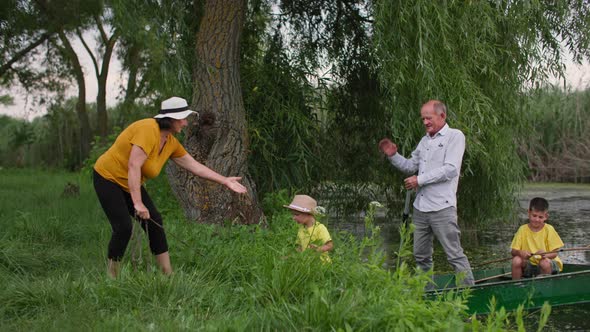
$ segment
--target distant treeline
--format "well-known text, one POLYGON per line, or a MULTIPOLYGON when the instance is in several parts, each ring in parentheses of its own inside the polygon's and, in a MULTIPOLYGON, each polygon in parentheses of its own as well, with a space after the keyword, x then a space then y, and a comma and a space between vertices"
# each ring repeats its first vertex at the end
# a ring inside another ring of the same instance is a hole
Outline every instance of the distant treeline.
MULTIPOLYGON (((515 132, 517 142, 521 142, 519 150, 522 159, 528 167, 527 176, 530 181, 581 182, 590 182, 590 136, 586 134, 590 126, 590 89, 579 91, 567 91, 553 87, 546 87, 529 93, 528 103, 521 109, 526 115, 529 130, 524 132, 515 132)), ((44 116, 37 117, 32 122, 0 115, 0 166, 5 167, 47 167, 74 170, 78 170, 85 164, 79 148, 79 126, 75 111, 75 100, 69 100, 60 105, 53 105, 44 116)), ((113 139, 120 129, 135 120, 150 116, 156 112, 155 107, 150 105, 139 105, 133 112, 123 111, 117 107, 109 110, 112 132, 109 141, 113 139)), ((334 153, 334 145, 316 145, 317 152, 326 164, 349 166, 339 172, 351 174, 360 162, 374 163, 376 158, 373 153, 359 154, 357 164, 350 164, 343 160, 338 160, 339 153, 334 153)), ((268 172, 257 168, 273 166, 266 163, 268 151, 264 150, 264 144, 258 143, 259 149, 252 151, 250 162, 253 174, 268 174, 268 172)), ((109 142, 99 142, 98 137, 94 142, 94 154, 90 156, 90 163, 109 142)), ((364 142, 360 136, 357 142, 358 150, 373 150, 372 141, 368 139, 364 142)), ((346 131, 347 127, 323 132, 326 137, 318 137, 318 141, 329 141, 335 132, 346 131)), ((91 123, 94 127, 96 117, 92 105, 89 105, 91 123)), ((262 184, 268 183, 263 179, 258 180, 262 184)), ((252 128, 259 127, 259 123, 253 124, 252 128)), ((349 131, 348 135, 356 135, 349 131)))
MULTIPOLYGON (((79 121, 76 114, 76 99, 71 99, 59 104, 52 104, 45 115, 37 117, 30 121, 14 118, 4 115, 0 115, 0 165, 4 167, 15 167, 20 168, 24 167, 43 168, 47 167, 75 171, 79 170, 84 164, 86 158, 81 150, 79 121)), ((114 131, 136 119, 143 117, 143 114, 123 112, 117 107, 111 110, 114 118, 110 119, 114 131)), ((96 117, 95 104, 88 105, 93 133, 96 127, 96 117)), ((95 149, 99 149, 107 142, 99 142, 97 137, 94 141, 95 149)), ((153 111, 148 107, 138 107, 139 110, 143 109, 146 116, 153 111)))

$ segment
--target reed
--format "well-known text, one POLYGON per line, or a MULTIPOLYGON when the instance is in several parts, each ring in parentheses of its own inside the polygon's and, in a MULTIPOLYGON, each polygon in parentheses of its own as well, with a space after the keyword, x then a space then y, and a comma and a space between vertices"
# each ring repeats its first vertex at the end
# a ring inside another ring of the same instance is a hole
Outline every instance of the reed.
POLYGON ((529 92, 525 113, 530 128, 523 133, 521 140, 520 155, 528 163, 529 169, 528 179, 537 182, 543 181, 585 183, 590 182, 590 167, 587 162, 590 157, 590 139, 585 135, 586 129, 590 127, 590 89, 579 91, 565 90, 555 87, 546 87, 529 92))

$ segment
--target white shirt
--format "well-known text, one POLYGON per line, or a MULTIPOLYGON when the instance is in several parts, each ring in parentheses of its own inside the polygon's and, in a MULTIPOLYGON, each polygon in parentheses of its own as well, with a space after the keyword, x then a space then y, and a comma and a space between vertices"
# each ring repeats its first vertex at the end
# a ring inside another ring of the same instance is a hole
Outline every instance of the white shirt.
POLYGON ((451 206, 456 207, 456 196, 462 160, 465 148, 465 136, 460 130, 451 128, 447 124, 433 137, 427 134, 423 137, 409 160, 397 153, 388 158, 392 164, 401 171, 408 174, 415 174, 418 170, 418 188, 416 198, 413 205, 417 210, 424 212, 438 211, 451 206))

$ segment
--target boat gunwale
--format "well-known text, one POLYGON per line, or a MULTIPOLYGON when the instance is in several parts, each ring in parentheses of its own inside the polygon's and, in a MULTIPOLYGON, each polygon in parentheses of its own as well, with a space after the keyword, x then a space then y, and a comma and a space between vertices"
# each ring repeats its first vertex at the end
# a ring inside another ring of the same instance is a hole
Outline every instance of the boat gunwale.
MULTIPOLYGON (((576 276, 582 274, 590 274, 590 265, 576 264, 566 264, 570 266, 583 267, 587 270, 583 270, 561 273, 550 275, 540 275, 535 277, 529 278, 523 278, 516 280, 510 280, 491 282, 483 283, 471 286, 459 286, 440 288, 435 289, 426 291, 426 295, 437 295, 440 293, 451 291, 463 291, 469 289, 475 289, 473 290, 495 286, 500 286, 510 284, 528 283, 532 283, 538 281, 543 281, 548 280, 565 278, 571 276, 576 276)), ((502 268, 503 272, 510 269, 502 268)))

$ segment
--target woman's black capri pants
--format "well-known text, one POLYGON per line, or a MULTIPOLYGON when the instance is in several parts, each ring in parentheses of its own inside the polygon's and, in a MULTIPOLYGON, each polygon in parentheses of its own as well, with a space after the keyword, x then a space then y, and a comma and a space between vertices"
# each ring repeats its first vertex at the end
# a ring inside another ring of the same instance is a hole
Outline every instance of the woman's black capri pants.
MULTIPOLYGON (((108 258, 116 261, 120 261, 124 254, 132 233, 132 217, 135 213, 134 206, 130 194, 124 190, 118 185, 104 178, 94 170, 93 179, 94 187, 101 205, 112 227, 112 234, 108 248, 108 258)), ((140 222, 142 228, 148 233, 149 243, 151 251, 154 255, 158 255, 168 251, 166 236, 164 231, 162 218, 152 201, 144 187, 141 185, 141 195, 143 203, 149 211, 151 220, 144 220, 140 222), (159 225, 154 225, 154 221, 159 225)))

